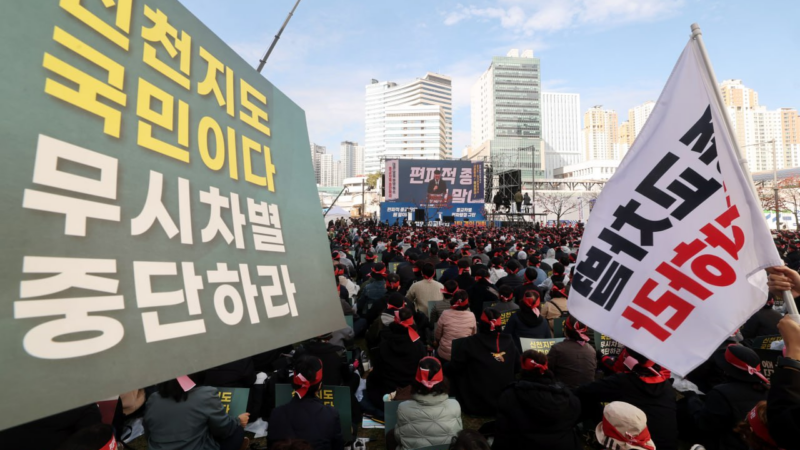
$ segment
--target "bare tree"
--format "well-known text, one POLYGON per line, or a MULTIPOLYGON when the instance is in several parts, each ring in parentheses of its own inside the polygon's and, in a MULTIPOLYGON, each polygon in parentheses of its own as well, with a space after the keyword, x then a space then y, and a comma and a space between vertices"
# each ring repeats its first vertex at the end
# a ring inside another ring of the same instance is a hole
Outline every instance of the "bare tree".
POLYGON ((779 183, 780 195, 783 205, 783 209, 787 209, 794 215, 796 223, 796 229, 800 230, 800 213, 797 211, 800 210, 800 178, 794 176, 781 180, 779 183))
POLYGON ((786 209, 785 199, 783 195, 779 195, 776 205, 776 200, 772 186, 761 185, 757 189, 758 196, 763 210, 780 214, 780 212, 786 209))
POLYGON ((579 207, 579 203, 573 194, 541 193, 537 193, 535 202, 538 208, 543 212, 547 214, 552 214, 556 216, 556 227, 560 226, 561 218, 567 214, 577 211, 579 207))

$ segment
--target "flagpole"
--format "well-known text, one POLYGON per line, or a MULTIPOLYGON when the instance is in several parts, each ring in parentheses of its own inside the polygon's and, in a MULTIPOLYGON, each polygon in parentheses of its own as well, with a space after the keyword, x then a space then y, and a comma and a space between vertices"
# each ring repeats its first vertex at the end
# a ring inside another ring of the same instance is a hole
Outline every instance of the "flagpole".
MULTIPOLYGON (((691 25, 692 39, 696 41, 704 62, 718 104, 720 108, 725 126, 731 139, 732 145, 738 159, 739 164, 747 179, 751 190, 756 200, 760 203, 760 199, 749 170, 748 164, 746 159, 742 153, 728 113, 724 107, 725 104, 709 57, 704 44, 700 27, 696 22, 691 25)), ((783 298, 787 313, 793 315, 796 322, 800 322, 800 316, 793 297, 790 291, 783 291, 783 298)))

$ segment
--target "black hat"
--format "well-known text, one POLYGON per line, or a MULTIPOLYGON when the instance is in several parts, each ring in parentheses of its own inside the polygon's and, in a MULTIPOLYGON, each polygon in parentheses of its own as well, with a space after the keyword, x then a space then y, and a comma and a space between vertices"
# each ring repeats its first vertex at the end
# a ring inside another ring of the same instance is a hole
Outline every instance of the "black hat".
POLYGON ((761 359, 755 351, 747 347, 737 344, 730 344, 724 351, 716 352, 714 355, 715 364, 729 377, 744 382, 769 384, 769 380, 761 373, 761 359))

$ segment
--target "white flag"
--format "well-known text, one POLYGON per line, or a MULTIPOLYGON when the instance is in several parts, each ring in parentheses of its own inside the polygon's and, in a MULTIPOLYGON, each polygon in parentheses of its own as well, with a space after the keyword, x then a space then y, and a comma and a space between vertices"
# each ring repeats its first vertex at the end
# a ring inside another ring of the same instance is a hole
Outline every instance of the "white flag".
POLYGON ((615 174, 606 185, 592 211, 582 242, 569 297, 569 311, 594 329, 641 353, 671 371, 684 376, 708 358, 717 347, 766 302, 767 290, 764 268, 783 264, 775 248, 757 199, 751 190, 747 176, 738 163, 730 131, 726 129, 722 109, 717 100, 697 42, 690 40, 677 63, 649 119, 615 174))

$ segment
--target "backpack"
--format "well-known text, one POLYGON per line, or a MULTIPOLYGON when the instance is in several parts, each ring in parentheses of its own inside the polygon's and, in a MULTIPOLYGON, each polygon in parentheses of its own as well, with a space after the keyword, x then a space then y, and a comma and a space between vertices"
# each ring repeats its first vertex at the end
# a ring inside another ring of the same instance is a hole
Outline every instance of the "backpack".
POLYGON ((566 317, 570 316, 569 311, 565 311, 560 308, 556 303, 551 300, 550 304, 551 303, 560 313, 560 316, 558 317, 566 317))

